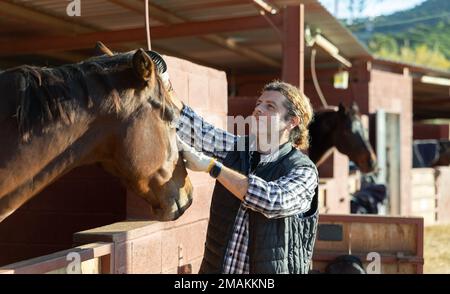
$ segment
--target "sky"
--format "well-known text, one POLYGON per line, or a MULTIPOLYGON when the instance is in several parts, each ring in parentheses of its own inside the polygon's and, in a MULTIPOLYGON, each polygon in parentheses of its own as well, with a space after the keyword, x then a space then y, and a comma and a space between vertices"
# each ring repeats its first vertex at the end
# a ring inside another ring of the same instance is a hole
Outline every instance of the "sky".
MULTIPOLYGON (((355 11, 354 17, 373 17, 381 15, 385 15, 393 13, 399 11, 409 9, 426 1, 424 0, 366 0, 366 9, 361 12, 355 11)), ((319 2, 327 8, 336 18, 350 18, 350 13, 348 6, 351 0, 319 0, 319 2), (335 13, 335 1, 338 1, 338 14, 334 15, 335 13)), ((358 9, 358 4, 359 0, 354 0, 355 4, 356 10, 358 9)))

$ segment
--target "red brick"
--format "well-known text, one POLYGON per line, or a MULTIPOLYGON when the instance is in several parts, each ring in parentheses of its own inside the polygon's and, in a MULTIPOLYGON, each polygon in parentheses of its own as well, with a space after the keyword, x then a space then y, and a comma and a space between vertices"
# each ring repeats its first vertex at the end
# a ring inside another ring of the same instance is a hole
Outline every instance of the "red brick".
POLYGON ((206 236, 206 221, 202 221, 187 225, 186 225, 168 230, 162 231, 162 239, 164 240, 162 248, 162 272, 166 271, 178 266, 178 254, 179 246, 182 246, 183 258, 183 264, 189 263, 189 261, 203 256, 204 250, 204 244, 206 236))
POLYGON ((400 191, 401 215, 407 215, 410 213, 411 209, 410 197, 411 193, 411 187, 410 183, 412 160, 411 154, 412 138, 412 77, 400 74, 392 73, 379 70, 372 70, 369 95, 370 99, 370 111, 373 112, 382 107, 387 112, 400 114, 400 132, 401 136, 400 141, 400 160, 401 164, 400 169, 400 191))
POLYGON ((217 79, 225 81, 227 80, 226 73, 222 71, 218 70, 212 68, 204 67, 206 69, 208 76, 212 79, 217 79))
POLYGON ((161 233, 154 233, 149 236, 143 237, 132 241, 132 269, 134 274, 158 273, 162 273, 162 261, 161 257, 162 249, 162 243, 164 240, 161 233))
POLYGON ((132 264, 132 243, 130 242, 123 242, 125 243, 116 244, 114 247, 115 254, 114 259, 114 269, 115 269, 114 273, 117 274, 132 273, 133 269, 132 264))
POLYGON ((350 198, 348 188, 348 157, 334 150, 325 162, 318 168, 319 172, 319 177, 327 181, 326 188, 327 192, 327 213, 344 214, 350 212, 350 198))
POLYGON ((227 84, 226 79, 222 79, 210 78, 209 81, 209 110, 214 111, 220 113, 227 113, 227 84))
POLYGON ((208 110, 210 106, 208 105, 209 87, 209 82, 208 77, 203 75, 195 74, 190 73, 188 77, 188 85, 189 101, 189 105, 197 109, 201 109, 208 110))
POLYGON ((188 103, 189 96, 188 85, 188 74, 180 70, 174 69, 170 69, 169 72, 171 82, 176 95, 179 99, 181 99, 184 103, 188 103))
POLYGON ((209 71, 208 73, 209 68, 204 66, 199 65, 189 61, 184 61, 182 65, 183 69, 184 70, 192 74, 203 75, 201 76, 209 77, 209 71))

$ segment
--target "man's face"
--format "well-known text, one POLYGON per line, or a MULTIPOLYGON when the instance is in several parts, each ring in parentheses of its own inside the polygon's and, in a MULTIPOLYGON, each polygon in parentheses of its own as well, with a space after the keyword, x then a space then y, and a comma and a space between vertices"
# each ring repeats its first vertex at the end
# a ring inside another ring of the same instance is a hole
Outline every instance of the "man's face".
POLYGON ((252 133, 254 134, 270 136, 273 135, 280 135, 283 131, 289 127, 290 121, 285 119, 287 114, 287 110, 284 105, 286 99, 280 92, 276 91, 264 91, 257 101, 256 106, 252 114, 255 118, 256 122, 256 127, 252 127, 252 133))

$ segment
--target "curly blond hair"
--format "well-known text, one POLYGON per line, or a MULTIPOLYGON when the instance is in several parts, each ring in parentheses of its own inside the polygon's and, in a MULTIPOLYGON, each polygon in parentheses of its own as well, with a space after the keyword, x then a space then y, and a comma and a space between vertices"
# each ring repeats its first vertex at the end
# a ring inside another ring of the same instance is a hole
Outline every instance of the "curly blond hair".
POLYGON ((299 125, 292 129, 289 135, 289 139, 295 147, 303 150, 307 150, 309 146, 309 131, 308 127, 313 118, 313 109, 309 98, 296 87, 288 83, 275 80, 276 81, 271 82, 263 87, 263 91, 276 91, 282 94, 286 98, 284 105, 287 110, 286 120, 292 117, 298 117, 300 120, 299 125))

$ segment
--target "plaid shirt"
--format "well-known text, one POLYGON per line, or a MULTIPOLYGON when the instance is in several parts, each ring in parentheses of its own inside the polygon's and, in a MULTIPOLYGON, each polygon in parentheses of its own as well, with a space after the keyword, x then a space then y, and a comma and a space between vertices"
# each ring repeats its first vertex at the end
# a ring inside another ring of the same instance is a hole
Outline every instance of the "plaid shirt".
MULTIPOLYGON (((240 207, 235 220, 233 234, 227 248, 223 273, 238 274, 249 273, 249 256, 248 251, 249 225, 248 208, 261 213, 268 218, 281 218, 296 215, 300 216, 309 209, 318 183, 318 175, 316 169, 308 167, 302 167, 292 170, 286 175, 274 181, 266 181, 253 174, 248 174, 248 190, 240 207)), ((185 105, 177 124, 177 133, 182 140, 199 151, 216 158, 220 161, 224 160, 228 152, 233 150, 236 142, 242 138, 217 128, 206 122, 189 107, 185 105)), ((267 156, 261 155, 261 162, 268 161, 276 157, 276 153, 267 156)))

